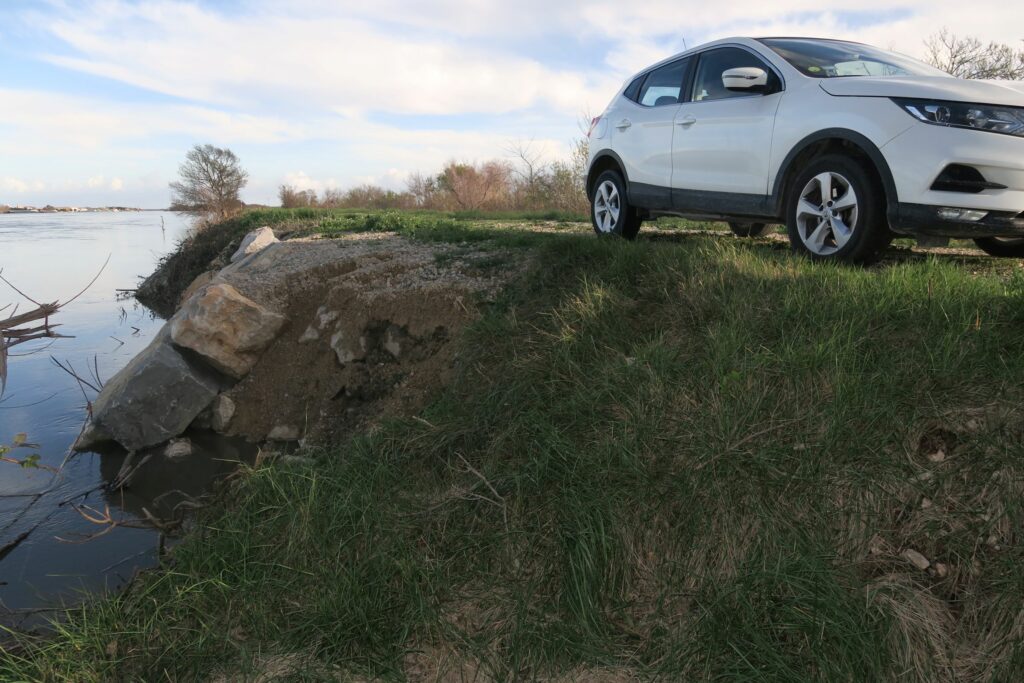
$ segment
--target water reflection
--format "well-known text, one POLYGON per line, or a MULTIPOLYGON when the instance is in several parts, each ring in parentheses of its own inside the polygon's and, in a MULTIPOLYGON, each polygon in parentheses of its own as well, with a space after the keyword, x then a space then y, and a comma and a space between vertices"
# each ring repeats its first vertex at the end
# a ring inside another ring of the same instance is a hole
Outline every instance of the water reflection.
MULTIPOLYGON (((186 232, 187 220, 178 214, 159 212, 126 213, 0 215, 0 267, 5 277, 37 301, 64 300, 78 291, 94 276, 109 254, 110 262, 90 290, 58 314, 61 332, 75 337, 20 345, 9 360, 8 385, 0 403, 0 442, 9 443, 17 432, 26 432, 39 446, 40 464, 61 470, 58 476, 45 469, 26 469, 0 462, 0 624, 34 627, 50 614, 38 610, 80 600, 84 592, 117 590, 140 568, 155 564, 161 535, 158 530, 131 526, 149 514, 170 520, 207 489, 211 481, 232 471, 240 460, 251 460, 252 453, 244 443, 195 433, 196 452, 175 463, 154 452, 125 490, 108 488, 122 470, 126 453, 68 455, 85 419, 87 402, 95 393, 56 366, 51 356, 86 378, 107 379, 145 347, 162 324, 148 309, 117 295, 117 290, 134 289, 186 232), (79 512, 105 511, 108 506, 112 517, 123 522, 109 532, 79 512)), ((0 284, 0 305, 19 298, 0 284)))

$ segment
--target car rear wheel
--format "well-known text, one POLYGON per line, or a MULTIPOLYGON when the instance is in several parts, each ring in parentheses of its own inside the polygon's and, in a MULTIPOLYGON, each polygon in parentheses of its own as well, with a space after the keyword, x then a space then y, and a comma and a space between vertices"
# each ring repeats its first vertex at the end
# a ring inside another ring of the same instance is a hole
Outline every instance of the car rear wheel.
POLYGON ((731 230, 736 236, 745 238, 750 237, 757 237, 762 235, 766 232, 767 224, 763 223, 733 222, 728 223, 731 230))
POLYGON ((1019 258, 1024 257, 1024 237, 988 237, 984 238, 978 238, 974 240, 977 246, 988 254, 993 256, 1002 257, 1019 258))
POLYGON ((604 172, 598 177, 591 200, 591 216, 594 229, 598 235, 613 235, 632 240, 638 233, 642 222, 636 210, 629 205, 626 192, 626 187, 621 175, 615 171, 610 170, 604 172))
POLYGON ((892 236, 886 223, 883 190, 872 172, 859 160, 847 156, 827 155, 812 162, 794 178, 786 206, 787 229, 792 247, 816 260, 863 263, 872 262, 891 240, 892 236))

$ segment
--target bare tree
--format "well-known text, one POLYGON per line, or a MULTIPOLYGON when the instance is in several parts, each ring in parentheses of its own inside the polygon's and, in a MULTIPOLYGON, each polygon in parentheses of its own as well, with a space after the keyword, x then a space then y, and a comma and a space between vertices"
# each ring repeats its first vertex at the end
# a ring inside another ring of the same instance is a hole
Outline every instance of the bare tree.
POLYGON ((172 194, 172 208, 221 219, 228 217, 243 205, 238 195, 248 180, 248 173, 241 168, 239 160, 233 152, 207 144, 194 146, 187 154, 185 162, 179 167, 180 181, 170 183, 172 194))
POLYGON ((310 189, 304 190, 300 190, 288 185, 281 185, 279 188, 279 196, 282 208, 314 207, 320 205, 315 190, 310 189))
POLYGON ((507 145, 506 151, 518 167, 513 170, 527 186, 533 186, 537 181, 538 176, 544 172, 546 166, 542 163, 543 149, 535 149, 534 139, 529 141, 518 140, 507 145))
POLYGON ((491 161, 480 164, 470 164, 453 162, 446 165, 437 179, 437 184, 440 190, 450 195, 458 210, 500 210, 509 208, 509 194, 511 187, 512 170, 509 164, 497 161, 491 161))
POLYGON ((1024 79, 1024 51, 1002 43, 992 42, 985 44, 976 37, 960 37, 945 29, 927 39, 925 43, 928 53, 926 59, 932 65, 956 77, 968 79, 993 79, 1016 80, 1024 79))

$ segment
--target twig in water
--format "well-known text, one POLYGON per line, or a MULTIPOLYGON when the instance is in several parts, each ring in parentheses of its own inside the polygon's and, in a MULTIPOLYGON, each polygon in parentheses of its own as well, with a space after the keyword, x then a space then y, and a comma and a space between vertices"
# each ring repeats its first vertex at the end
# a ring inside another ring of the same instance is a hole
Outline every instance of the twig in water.
POLYGON ((90 282, 78 293, 66 301, 60 304, 61 307, 65 306, 76 300, 90 288, 99 278, 109 263, 112 254, 109 254, 103 265, 90 282))
MULTIPOLYGON (((100 389, 84 379, 77 373, 71 365, 70 361, 66 361, 67 365, 63 364, 53 356, 50 355, 52 362, 79 382, 80 388, 82 385, 87 386, 95 392, 99 393, 100 389)), ((83 390, 83 395, 85 395, 84 388, 83 390)), ((88 402, 88 398, 86 394, 86 399, 88 402)))
POLYGON ((45 398, 29 404, 10 406, 3 405, 3 400, 0 400, 0 410, 22 409, 36 406, 46 402, 58 395, 59 392, 54 392, 45 398))
POLYGON ((102 390, 104 383, 100 377, 98 367, 98 355, 94 353, 94 361, 92 370, 93 372, 93 379, 95 379, 96 385, 102 390))
POLYGON ((1 561, 22 543, 26 540, 37 527, 37 526, 21 534, 12 541, 4 546, 0 547, 0 561, 1 561))

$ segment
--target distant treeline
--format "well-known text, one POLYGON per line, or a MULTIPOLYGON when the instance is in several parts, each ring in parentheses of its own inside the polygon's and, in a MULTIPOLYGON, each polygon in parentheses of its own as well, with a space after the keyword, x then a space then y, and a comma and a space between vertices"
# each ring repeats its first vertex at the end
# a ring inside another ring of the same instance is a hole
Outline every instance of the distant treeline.
POLYGON ((404 191, 389 190, 373 185, 364 185, 347 190, 329 189, 318 195, 314 190, 302 190, 283 184, 278 191, 281 206, 287 208, 310 207, 384 209, 425 209, 443 211, 551 211, 586 214, 587 202, 583 187, 588 157, 586 139, 574 143, 570 160, 543 164, 527 145, 513 149, 516 163, 496 160, 479 163, 448 162, 437 175, 412 174, 404 191))

